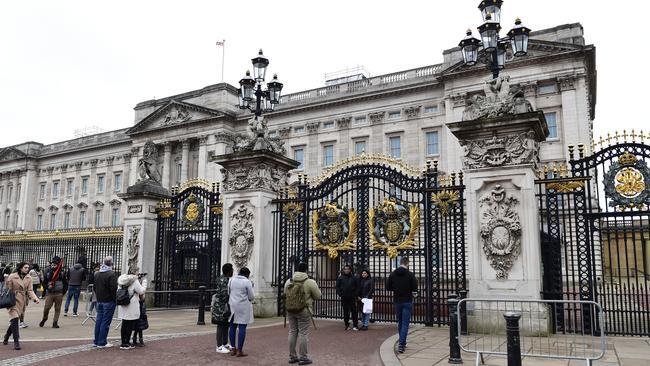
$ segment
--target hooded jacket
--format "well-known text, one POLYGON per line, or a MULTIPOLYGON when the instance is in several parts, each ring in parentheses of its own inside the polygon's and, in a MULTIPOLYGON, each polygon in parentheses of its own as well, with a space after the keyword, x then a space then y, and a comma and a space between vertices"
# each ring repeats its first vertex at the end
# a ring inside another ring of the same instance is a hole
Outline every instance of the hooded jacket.
POLYGON ((320 299, 322 294, 315 280, 309 278, 307 274, 303 272, 297 272, 296 270, 290 280, 287 280, 284 286, 284 292, 286 293, 287 288, 292 281, 297 282, 304 281, 303 288, 306 296, 306 300, 310 314, 313 314, 313 302, 320 299))
POLYGON ((118 305, 118 318, 125 320, 136 320, 140 318, 140 307, 138 295, 144 295, 145 290, 138 280, 136 275, 121 274, 118 278, 117 283, 119 287, 127 288, 131 299, 128 305, 118 305))
POLYGON ((361 298, 367 298, 371 299, 374 292, 374 282, 373 278, 369 276, 370 277, 364 278, 360 278, 359 280, 359 284, 358 297, 361 298))
POLYGON ((394 303, 407 303, 413 301, 413 292, 417 292, 417 282, 414 274, 404 267, 400 266, 390 274, 386 284, 386 289, 393 292, 394 303))
POLYGON ((94 291, 96 296, 97 302, 115 302, 116 298, 117 284, 117 276, 115 272, 109 267, 104 267, 104 269, 99 271, 94 274, 94 291))
POLYGON ((342 298, 353 298, 357 296, 358 290, 358 280, 356 276, 352 273, 347 275, 342 273, 337 279, 336 283, 337 295, 342 298))
POLYGON ((69 286, 79 286, 81 285, 84 278, 85 269, 83 268, 82 264, 78 263, 77 263, 69 270, 68 275, 69 283, 68 281, 69 286))

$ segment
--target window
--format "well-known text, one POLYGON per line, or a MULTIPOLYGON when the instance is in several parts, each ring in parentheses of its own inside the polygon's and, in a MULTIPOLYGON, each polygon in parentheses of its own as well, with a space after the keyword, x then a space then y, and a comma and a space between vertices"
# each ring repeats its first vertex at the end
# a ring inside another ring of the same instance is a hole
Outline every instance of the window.
POLYGON ((66 196, 72 196, 72 195, 74 191, 74 179, 68 179, 67 181, 66 192, 66 196))
POLYGON ((13 187, 14 186, 9 186, 8 195, 8 202, 11 202, 12 201, 13 187))
POLYGON ((551 94, 556 92, 557 90, 557 84, 555 83, 551 83, 553 84, 547 84, 539 85, 538 88, 538 94, 542 95, 543 94, 551 94))
POLYGON ((324 145, 323 148, 323 166, 327 167, 333 165, 334 161, 334 145, 329 144, 331 145, 324 145))
POLYGON ((88 193, 88 183, 89 179, 86 175, 85 177, 82 177, 81 190, 81 194, 84 195, 88 193))
POLYGON ((302 147, 298 148, 294 148, 294 160, 298 161, 300 165, 299 165, 297 169, 304 169, 304 148, 302 147))
POLYGON ((395 111, 393 112, 389 112, 388 117, 389 120, 398 119, 401 117, 401 112, 399 111, 395 111))
POLYGON ((118 208, 112 208, 111 217, 111 226, 115 227, 119 225, 120 215, 120 209, 118 208))
POLYGON ((361 125, 366 123, 366 118, 365 116, 361 116, 359 117, 355 117, 353 121, 353 125, 361 125))
POLYGON ((59 181, 54 181, 52 185, 52 196, 53 198, 57 198, 59 193, 59 181))
POLYGON ((105 184, 105 176, 103 175, 98 175, 97 178, 97 193, 102 193, 104 192, 105 184))
POLYGON ((401 140, 399 136, 394 136, 396 137, 390 137, 389 140, 389 155, 394 158, 400 158, 401 156, 401 140))
POLYGON ((4 187, 0 187, 0 202, 2 202, 4 191, 4 187))
POLYGON ((354 152, 355 156, 359 156, 360 155, 366 151, 366 141, 355 141, 354 146, 354 152))
POLYGON ((181 177, 182 167, 182 163, 178 163, 176 167, 176 172, 177 182, 180 183, 181 177))
POLYGON ((299 134, 304 133, 304 126, 296 126, 298 127, 294 127, 294 133, 299 134))
POLYGON ((38 214, 36 220, 36 230, 43 230, 43 216, 42 214, 38 214))
POLYGON ((544 113, 549 130, 549 134, 548 138, 551 139, 557 139, 558 137, 558 129, 556 116, 556 112, 552 112, 548 113, 544 113))
POLYGON ((14 229, 17 229, 18 227, 18 212, 15 212, 14 215, 14 229))
POLYGON ((45 197, 46 183, 41 183, 39 189, 39 199, 44 199, 45 197))
POLYGON ((80 211, 79 214, 79 228, 85 228, 86 226, 86 211, 80 211))
POLYGON ((334 121, 328 121, 323 123, 323 129, 333 129, 334 127, 334 121))
POLYGON ((434 105, 430 106, 426 106, 424 109, 424 113, 426 114, 433 113, 437 113, 438 111, 438 107, 437 105, 434 105))
POLYGON ((122 181, 122 177, 121 173, 115 173, 114 178, 114 192, 121 192, 122 181))
POLYGON ((64 217, 64 229, 69 229, 70 227, 70 217, 71 213, 69 212, 65 212, 64 217))
POLYGON ((426 135, 426 154, 429 155, 438 155, 439 153, 439 135, 437 131, 433 131, 435 132, 427 132, 426 135))
POLYGON ((55 230, 56 226, 56 213, 52 213, 50 216, 50 230, 55 230))
POLYGON ((16 201, 19 202, 20 200, 21 193, 21 189, 22 187, 20 183, 17 186, 17 192, 16 201))
POLYGON ((99 209, 95 211, 95 217, 94 224, 95 222, 95 227, 101 227, 102 221, 102 210, 99 209))

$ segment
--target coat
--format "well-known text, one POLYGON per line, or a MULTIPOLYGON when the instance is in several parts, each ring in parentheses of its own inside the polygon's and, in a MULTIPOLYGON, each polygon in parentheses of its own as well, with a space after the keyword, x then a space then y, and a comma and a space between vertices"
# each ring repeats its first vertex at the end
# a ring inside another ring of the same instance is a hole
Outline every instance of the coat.
POLYGON ((358 290, 358 278, 352 273, 347 275, 342 273, 337 279, 336 283, 336 287, 337 295, 342 298, 353 298, 357 296, 358 290))
POLYGON ((28 301, 27 296, 28 295, 30 299, 34 300, 38 299, 36 295, 33 291, 32 281, 31 276, 27 275, 21 279, 18 273, 12 273, 5 281, 5 287, 15 292, 16 296, 16 305, 8 309, 10 319, 19 318, 24 312, 28 301))
POLYGON ((371 299, 374 292, 374 281, 371 277, 367 277, 366 279, 361 278, 359 281, 358 297, 361 298, 366 298, 371 299))
POLYGON ((138 280, 136 275, 123 274, 119 276, 117 282, 118 286, 127 288, 130 296, 132 296, 128 305, 118 305, 118 318, 124 320, 136 320, 140 318, 140 310, 139 297, 136 295, 141 295, 146 292, 138 280))
POLYGON ((253 323, 253 309, 252 302, 255 297, 253 290, 251 281, 245 277, 240 275, 237 275, 232 278, 229 285, 229 304, 231 312, 230 320, 237 324, 249 324, 253 323))
POLYGON ((216 293, 212 296, 211 307, 212 322, 215 324, 227 324, 229 321, 231 315, 230 310, 228 305, 229 301, 229 285, 230 277, 223 276, 218 278, 216 286, 216 293))

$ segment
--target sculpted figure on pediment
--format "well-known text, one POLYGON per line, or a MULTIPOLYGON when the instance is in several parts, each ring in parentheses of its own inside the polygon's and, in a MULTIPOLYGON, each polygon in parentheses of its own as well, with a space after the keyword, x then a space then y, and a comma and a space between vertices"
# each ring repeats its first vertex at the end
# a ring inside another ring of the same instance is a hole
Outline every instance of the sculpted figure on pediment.
POLYGON ((175 106, 170 108, 164 118, 162 124, 166 126, 169 125, 181 123, 185 122, 191 119, 192 116, 185 106, 175 106))

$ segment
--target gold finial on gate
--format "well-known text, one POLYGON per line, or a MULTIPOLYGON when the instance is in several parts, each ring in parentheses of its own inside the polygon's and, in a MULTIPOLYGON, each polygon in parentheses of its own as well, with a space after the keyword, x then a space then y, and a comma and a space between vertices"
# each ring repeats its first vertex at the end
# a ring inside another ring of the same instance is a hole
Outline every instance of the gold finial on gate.
POLYGON ((542 169, 543 177, 544 178, 546 178, 549 170, 548 164, 546 163, 545 162, 542 169))
POLYGON ((622 135, 623 143, 627 143, 627 139, 628 135, 626 131, 626 129, 624 129, 622 135))
POLYGON ((560 162, 560 176, 561 178, 565 178, 567 177, 568 169, 566 162, 562 162, 561 164, 560 162))
POLYGON ((602 134, 599 138, 598 145, 599 143, 599 148, 603 148, 605 144, 605 139, 604 141, 602 134))
POLYGON ((459 181, 459 185, 461 185, 461 187, 464 183, 464 175, 463 171, 459 171, 458 174, 459 181))
POLYGON ((620 134, 618 131, 615 131, 615 137, 614 135, 615 143, 617 144, 621 143, 620 142, 621 135, 620 134))
POLYGON ((573 144, 569 144, 568 146, 569 158, 571 160, 575 159, 574 158, 574 146, 573 144))
POLYGON ((456 184, 456 173, 452 171, 450 175, 450 185, 455 186, 456 184))
POLYGON ((631 131, 631 141, 632 143, 636 143, 636 139, 637 135, 636 136, 635 131, 633 128, 631 131))
POLYGON ((645 139, 644 132, 643 134, 643 130, 640 130, 639 135, 640 141, 643 145, 645 139))
POLYGON ((609 147, 610 146, 611 146, 612 137, 611 136, 609 132, 608 131, 606 140, 609 147))
POLYGON ((579 157, 580 159, 584 158, 585 154, 585 148, 584 144, 580 143, 582 144, 578 144, 578 149, 579 157))

